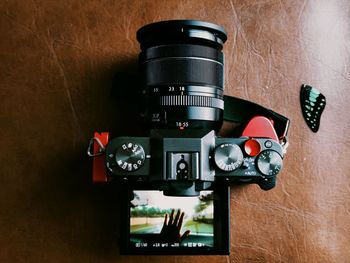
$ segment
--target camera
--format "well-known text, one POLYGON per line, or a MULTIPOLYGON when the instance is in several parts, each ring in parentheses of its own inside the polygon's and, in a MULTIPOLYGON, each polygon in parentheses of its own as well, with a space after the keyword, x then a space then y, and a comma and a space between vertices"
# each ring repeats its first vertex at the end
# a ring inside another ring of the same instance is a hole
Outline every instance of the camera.
POLYGON ((107 170, 111 177, 135 183, 147 182, 158 186, 159 189, 163 190, 165 195, 174 196, 197 196, 199 192, 208 188, 212 183, 227 182, 257 182, 262 189, 268 190, 274 187, 276 176, 282 168, 283 147, 278 142, 270 138, 258 138, 246 136, 238 138, 226 138, 216 137, 214 131, 198 130, 188 130, 179 132, 172 130, 152 130, 150 137, 119 137, 111 140, 106 149, 106 164, 107 170))
POLYGON ((134 254, 229 254, 229 185, 240 183, 256 183, 264 190, 270 190, 275 186, 277 177, 283 166, 283 160, 287 144, 286 140, 290 121, 286 117, 252 102, 224 95, 224 66, 223 45, 227 39, 227 35, 223 27, 207 22, 192 20, 172 20, 153 23, 145 26, 138 30, 136 39, 140 42, 139 67, 140 79, 147 104, 145 115, 149 126, 149 135, 145 137, 117 137, 110 140, 109 133, 96 132, 90 142, 88 154, 93 157, 93 182, 103 182, 116 181, 125 198, 122 202, 123 227, 121 247, 123 253, 134 254), (238 129, 238 137, 220 137, 218 133, 224 120, 237 122, 241 125, 238 129), (181 235, 182 224, 188 230, 181 235))

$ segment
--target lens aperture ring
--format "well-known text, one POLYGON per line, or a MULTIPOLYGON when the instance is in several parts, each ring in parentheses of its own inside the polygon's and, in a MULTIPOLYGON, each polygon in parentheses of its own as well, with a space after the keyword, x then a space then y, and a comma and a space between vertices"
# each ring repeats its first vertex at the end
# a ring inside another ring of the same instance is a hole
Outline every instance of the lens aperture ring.
POLYGON ((163 106, 188 106, 207 107, 216 108, 224 110, 224 103, 222 99, 215 98, 207 96, 202 96, 180 95, 171 95, 169 96, 160 96, 159 101, 160 99, 160 105, 163 106))

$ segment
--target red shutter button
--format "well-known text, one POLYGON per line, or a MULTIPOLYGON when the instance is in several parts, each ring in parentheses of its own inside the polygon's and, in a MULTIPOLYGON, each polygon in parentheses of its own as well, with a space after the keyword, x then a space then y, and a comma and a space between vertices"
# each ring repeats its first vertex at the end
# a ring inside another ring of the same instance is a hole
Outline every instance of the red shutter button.
POLYGON ((259 154, 261 149, 260 143, 256 140, 254 139, 250 139, 245 142, 244 149, 247 155, 248 154, 250 156, 255 156, 259 154))

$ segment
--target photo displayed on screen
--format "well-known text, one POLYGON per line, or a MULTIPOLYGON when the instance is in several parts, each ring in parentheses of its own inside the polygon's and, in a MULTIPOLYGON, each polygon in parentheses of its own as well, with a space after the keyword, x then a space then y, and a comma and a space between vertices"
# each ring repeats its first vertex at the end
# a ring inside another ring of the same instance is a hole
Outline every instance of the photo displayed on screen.
POLYGON ((214 247, 214 212, 213 191, 201 191, 199 196, 193 197, 182 197, 164 196, 162 191, 147 190, 133 191, 134 197, 130 204, 130 241, 132 245, 137 248, 155 248, 192 247, 198 248, 205 247, 214 247))

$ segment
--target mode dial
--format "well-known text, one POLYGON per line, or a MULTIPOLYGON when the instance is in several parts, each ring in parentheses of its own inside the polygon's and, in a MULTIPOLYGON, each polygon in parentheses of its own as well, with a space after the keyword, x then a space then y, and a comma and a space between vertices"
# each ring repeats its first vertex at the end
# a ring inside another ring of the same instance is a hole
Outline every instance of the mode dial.
POLYGON ((145 159, 145 153, 143 148, 141 145, 130 142, 129 143, 125 143, 120 146, 116 151, 115 155, 115 159, 117 164, 122 170, 126 171, 131 172, 135 171, 139 169, 143 166, 145 159))
POLYGON ((275 176, 279 173, 282 168, 282 158, 276 151, 270 150, 264 150, 266 151, 261 152, 257 158, 256 162, 258 169, 266 178, 270 178, 275 176))
POLYGON ((214 160, 217 167, 223 171, 228 172, 232 171, 238 168, 242 165, 243 159, 243 154, 239 146, 235 144, 228 143, 224 143, 216 147, 214 154, 214 160))

